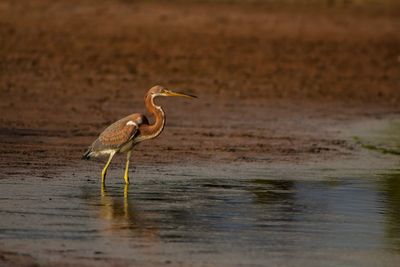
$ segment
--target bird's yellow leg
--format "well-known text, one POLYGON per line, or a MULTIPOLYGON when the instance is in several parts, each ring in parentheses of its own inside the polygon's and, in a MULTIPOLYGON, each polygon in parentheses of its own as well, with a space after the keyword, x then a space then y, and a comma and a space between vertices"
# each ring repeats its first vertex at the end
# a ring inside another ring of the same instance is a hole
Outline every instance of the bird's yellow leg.
POLYGON ((128 219, 129 217, 129 204, 128 200, 129 190, 129 185, 127 184, 125 184, 124 189, 124 217, 128 219))
POLYGON ((108 168, 111 161, 115 154, 115 152, 111 152, 113 153, 110 153, 110 156, 104 168, 103 168, 101 176, 102 180, 102 184, 106 183, 105 182, 105 179, 107 171, 108 168))
POLYGON ((127 184, 131 183, 129 181, 129 163, 131 155, 131 150, 127 152, 127 156, 125 169, 124 178, 126 184, 127 184))
POLYGON ((129 192, 129 188, 128 184, 125 184, 124 189, 124 200, 127 200, 128 198, 129 192))

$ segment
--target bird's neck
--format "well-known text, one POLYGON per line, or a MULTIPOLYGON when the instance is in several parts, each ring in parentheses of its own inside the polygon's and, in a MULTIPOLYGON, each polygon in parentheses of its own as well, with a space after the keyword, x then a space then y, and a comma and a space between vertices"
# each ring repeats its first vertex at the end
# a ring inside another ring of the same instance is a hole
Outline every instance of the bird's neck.
POLYGON ((150 138, 154 138, 158 136, 162 131, 164 127, 165 123, 165 116, 164 112, 160 106, 155 105, 154 100, 156 96, 152 95, 147 95, 145 101, 147 110, 155 117, 155 119, 154 123, 148 126, 146 130, 147 134, 151 136, 150 138))

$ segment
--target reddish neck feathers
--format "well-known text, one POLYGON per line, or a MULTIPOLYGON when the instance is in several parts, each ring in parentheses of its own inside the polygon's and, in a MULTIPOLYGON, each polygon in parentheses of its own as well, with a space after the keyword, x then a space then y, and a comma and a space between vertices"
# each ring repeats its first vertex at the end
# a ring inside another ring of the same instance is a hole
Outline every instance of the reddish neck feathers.
POLYGON ((155 96, 150 94, 148 94, 145 99, 145 104, 148 111, 155 117, 155 121, 153 124, 149 125, 143 129, 142 134, 147 136, 150 138, 154 138, 158 136, 162 131, 164 127, 165 123, 165 116, 163 111, 161 107, 157 106, 154 104, 154 100, 155 96))

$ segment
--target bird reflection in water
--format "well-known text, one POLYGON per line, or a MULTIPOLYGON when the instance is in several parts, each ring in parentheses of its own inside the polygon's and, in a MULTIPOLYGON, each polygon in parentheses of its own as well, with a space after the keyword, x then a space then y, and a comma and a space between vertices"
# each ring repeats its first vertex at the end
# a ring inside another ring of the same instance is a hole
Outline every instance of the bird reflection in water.
POLYGON ((129 199, 129 186, 126 184, 124 188, 123 196, 119 195, 112 191, 108 191, 104 183, 101 187, 100 198, 100 208, 101 208, 99 216, 104 220, 110 222, 110 227, 106 228, 106 232, 119 235, 126 236, 138 237, 147 239, 147 241, 153 241, 158 239, 158 230, 154 223, 150 218, 150 212, 146 215, 146 211, 140 210, 136 208, 132 200, 129 199))

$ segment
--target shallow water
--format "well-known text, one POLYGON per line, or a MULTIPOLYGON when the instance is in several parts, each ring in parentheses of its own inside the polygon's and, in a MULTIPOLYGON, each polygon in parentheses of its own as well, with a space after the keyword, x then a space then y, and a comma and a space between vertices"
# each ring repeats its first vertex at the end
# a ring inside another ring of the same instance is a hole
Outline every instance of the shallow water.
MULTIPOLYGON (((400 171, 397 167, 399 157, 365 150, 355 160, 343 159, 331 162, 296 166, 290 165, 253 165, 167 166, 155 168, 151 166, 140 166, 132 176, 133 183, 128 187, 122 184, 122 178, 117 180, 121 170, 117 168, 111 170, 106 187, 101 187, 96 177, 92 179, 94 170, 77 173, 73 170, 65 170, 62 175, 50 179, 42 178, 21 180, 14 177, 0 180, 0 248, 10 251, 29 254, 41 262, 62 262, 94 265, 127 264, 146 266, 162 265, 183 266, 356 266, 397 266, 400 261, 400 171)), ((385 136, 381 133, 377 139, 371 134, 361 137, 371 144, 379 144, 385 136)))
POLYGON ((317 265, 323 262, 325 266, 349 265, 370 266, 383 263, 393 267, 400 257, 400 170, 391 170, 363 177, 340 177, 320 180, 312 177, 295 176, 291 179, 283 179, 267 173, 263 178, 239 177, 223 178, 188 174, 168 175, 172 170, 164 169, 152 174, 147 172, 146 179, 137 178, 130 187, 124 187, 123 183, 112 184, 102 189, 97 182, 75 179, 59 182, 48 180, 29 182, 1 181, 1 200, 0 241, 2 245, 22 251, 29 250, 34 257, 58 260, 62 259, 70 261, 97 259, 100 264, 112 260, 152 265, 171 263, 187 265, 250 265, 259 266, 271 263, 295 264, 299 261, 308 265, 317 265))

